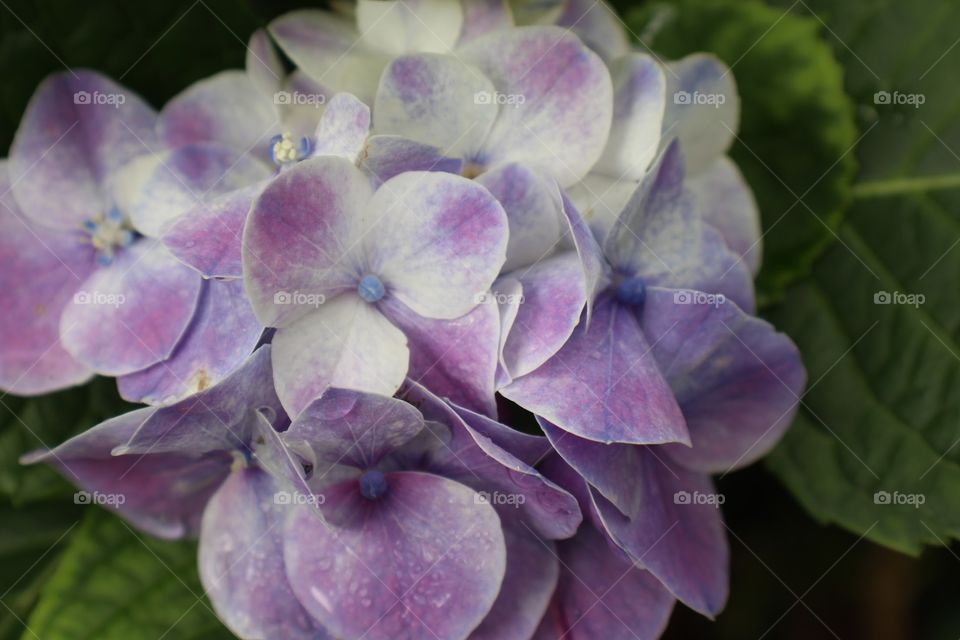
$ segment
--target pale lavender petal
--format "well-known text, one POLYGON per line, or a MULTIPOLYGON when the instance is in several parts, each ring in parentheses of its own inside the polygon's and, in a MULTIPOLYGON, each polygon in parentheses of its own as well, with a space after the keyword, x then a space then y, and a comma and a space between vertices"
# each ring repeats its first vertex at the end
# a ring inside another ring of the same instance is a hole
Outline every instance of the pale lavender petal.
POLYGON ((454 319, 466 314, 478 303, 478 296, 489 290, 505 259, 508 233, 507 219, 502 207, 485 188, 463 177, 437 172, 408 172, 386 181, 376 192, 364 211, 370 231, 363 239, 364 252, 367 257, 369 272, 381 278, 388 292, 421 316, 439 319, 454 319))
POLYGON ((733 161, 725 156, 716 160, 700 173, 688 179, 686 184, 694 199, 694 205, 705 221, 720 232, 730 250, 744 261, 754 275, 759 271, 762 251, 762 240, 758 207, 751 190, 733 161))
POLYGON ((351 94, 338 93, 327 104, 318 126, 313 154, 319 156, 326 155, 339 156, 356 163, 363 149, 370 127, 370 108, 351 94))
POLYGON ((304 161, 283 172, 264 190, 251 209, 243 236, 243 267, 245 284, 255 312, 265 326, 284 327, 307 314, 325 299, 332 299, 336 294, 356 287, 358 277, 355 261, 348 252, 360 239, 364 231, 362 213, 373 194, 366 175, 346 159, 333 157, 319 157, 304 161), (301 294, 316 302, 303 304, 296 302, 301 294))
POLYGON ((0 305, 0 332, 5 338, 0 352, 0 389, 20 395, 40 394, 81 383, 92 375, 91 370, 74 359, 62 346, 59 332, 61 312, 95 267, 94 250, 79 232, 52 232, 27 220, 9 192, 8 163, 0 160, 0 217, 0 305))
POLYGON ((220 452, 203 455, 195 453, 160 453, 148 455, 111 455, 111 450, 125 442, 143 422, 154 414, 154 409, 144 408, 113 418, 71 439, 52 450, 34 453, 24 458, 23 463, 45 462, 52 465, 67 479, 85 491, 98 494, 100 502, 146 532, 162 538, 179 538, 198 532, 202 511, 209 498, 228 474, 232 460, 230 455, 220 452))
POLYGON ((565 226, 560 195, 553 182, 518 164, 510 163, 493 169, 477 177, 476 181, 488 189, 505 209, 509 225, 509 236, 506 261, 503 267, 504 272, 531 265, 553 254, 561 237, 561 231, 565 226))
POLYGON ((602 298, 595 304, 590 327, 580 326, 561 350, 542 366, 500 390, 501 394, 524 408, 574 434, 590 440, 642 444, 658 444, 670 442, 689 443, 689 437, 681 412, 668 385, 659 372, 650 347, 632 311, 608 298, 602 298))
POLYGON ((167 404, 206 389, 218 383, 245 361, 259 341, 263 328, 256 319, 246 297, 241 280, 221 281, 204 281, 195 316, 171 357, 151 367, 119 378, 118 384, 121 395, 129 401, 151 404, 167 404))
POLYGON ((628 471, 643 490, 642 516, 631 521, 593 489, 591 493, 607 533, 613 540, 651 573, 678 599, 691 608, 711 617, 723 609, 728 593, 729 551, 719 505, 720 498, 707 475, 686 470, 674 464, 665 456, 654 457, 655 447, 638 447, 637 463, 628 471))
POLYGON ((342 389, 330 389, 321 397, 309 404, 282 435, 282 440, 292 449, 298 452, 313 463, 315 476, 325 474, 328 467, 337 464, 351 465, 360 469, 373 468, 386 456, 416 436, 424 427, 423 417, 412 404, 391 397, 342 389))
MULTIPOLYGON (((592 170, 620 180, 640 180, 658 151, 665 103, 666 80, 659 64, 650 55, 634 53, 618 59, 610 65, 614 89, 614 108, 610 137, 602 155, 592 170)), ((598 5, 597 11, 607 11, 610 9, 598 5)))
POLYGON ((639 185, 639 181, 623 180, 592 172, 579 182, 566 189, 566 193, 579 211, 597 239, 602 244, 639 185))
POLYGON ((216 197, 207 202, 198 203, 171 223, 162 234, 162 241, 173 255, 208 278, 242 278, 242 240, 245 223, 253 203, 267 183, 257 183, 216 197))
POLYGON ((271 415, 278 422, 286 418, 272 385, 271 349, 268 345, 258 349, 237 369, 218 384, 167 407, 157 409, 125 443, 114 450, 115 454, 155 453, 166 452, 198 455, 206 452, 236 450, 248 450, 258 427, 258 412, 271 415))
POLYGON ((630 47, 625 26, 612 7, 604 0, 563 0, 564 9, 556 24, 561 26, 571 28, 585 43, 605 60, 609 62, 629 53, 630 47))
POLYGON ((734 140, 740 117, 739 98, 734 78, 728 67, 718 58, 710 54, 696 53, 667 65, 665 76, 667 80, 667 101, 663 122, 664 134, 668 139, 678 136, 685 151, 687 167, 690 174, 695 175, 709 167, 712 162, 725 154, 734 140))
POLYGON ((50 76, 41 83, 27 107, 10 150, 9 169, 13 192, 25 215, 43 226, 75 231, 85 220, 108 211, 115 205, 108 186, 113 174, 137 155, 147 153, 155 147, 154 127, 156 116, 152 110, 138 95, 95 72, 84 70, 72 70, 50 76))
POLYGON ((500 321, 500 335, 498 343, 498 364, 495 379, 495 389, 499 389, 509 384, 512 379, 507 368, 507 360, 504 352, 506 341, 510 334, 519 311, 520 305, 523 299, 523 287, 519 280, 508 276, 503 276, 494 283, 492 293, 498 306, 500 321))
POLYGON ((672 291, 649 289, 642 319, 643 332, 654 345, 653 354, 664 376, 674 391, 690 430, 692 448, 671 446, 663 448, 680 463, 694 469, 710 472, 728 471, 751 463, 769 451, 793 420, 805 382, 805 372, 797 349, 788 337, 779 333, 767 322, 748 315, 732 304, 710 305, 677 304, 672 291))
POLYGON ((286 74, 278 54, 265 30, 259 29, 251 35, 247 48, 245 66, 246 72, 256 90, 265 97, 271 97, 282 85, 286 74))
MULTIPOLYGON (((583 272, 587 299, 590 303, 595 299, 599 291, 608 284, 609 269, 601 248, 587 224, 576 207, 561 189, 563 210, 568 226, 568 234, 564 236, 564 240, 569 248, 575 249, 580 259, 583 272)), ((587 320, 591 318, 592 308, 589 304, 587 310, 587 320)))
POLYGON ((491 32, 510 28, 514 26, 511 10, 508 0, 469 0, 462 2, 463 12, 463 24, 460 34, 458 44, 463 45, 479 37, 491 32))
POLYGON ((291 511, 291 506, 278 504, 277 496, 282 487, 269 475, 256 467, 242 469, 232 473, 212 497, 203 515, 198 554, 198 565, 201 582, 218 616, 231 631, 241 638, 282 638, 292 640, 321 640, 329 637, 298 602, 287 579, 283 557, 283 533, 285 520, 291 511))
POLYGON ((484 74, 455 56, 419 54, 402 56, 392 61, 382 76, 374 105, 374 128, 377 133, 400 135, 441 149, 444 154, 471 159, 477 158, 498 112, 494 86, 484 74))
POLYGON ((560 564, 553 542, 541 540, 521 524, 504 527, 503 531, 507 549, 507 567, 501 590, 490 612, 479 626, 470 635, 470 640, 529 640, 544 614, 556 587, 560 570, 560 564))
POLYGON ((295 140, 305 137, 313 139, 326 106, 336 93, 330 89, 313 80, 299 69, 295 69, 286 79, 281 93, 275 94, 274 101, 279 111, 283 133, 290 133, 295 140))
POLYGON ((440 149, 398 136, 390 135, 372 135, 367 141, 363 153, 359 159, 360 166, 370 172, 380 184, 401 173, 412 171, 436 171, 456 174, 460 174, 463 164, 462 160, 443 156, 440 149))
POLYGON ((121 250, 111 265, 98 268, 77 291, 72 302, 65 307, 60 323, 61 338, 65 347, 75 358, 101 374, 119 376, 143 369, 170 357, 194 317, 201 289, 201 278, 195 271, 179 262, 160 244, 147 238, 121 250))
POLYGON ((462 57, 485 73, 504 102, 477 162, 484 166, 492 166, 502 162, 517 161, 556 179, 564 186, 573 184, 583 177, 600 156, 606 143, 611 123, 613 99, 610 75, 602 60, 566 29, 545 26, 499 31, 473 41, 461 51, 462 57))
POLYGON ((195 83, 170 100, 161 111, 158 124, 160 138, 165 146, 172 149, 202 143, 213 143, 222 145, 231 151, 233 155, 253 153, 263 161, 269 161, 269 141, 281 128, 272 93, 264 94, 257 86, 256 81, 243 71, 225 71, 195 83))
POLYGON ((480 304, 466 314, 453 320, 435 320, 421 317, 397 300, 387 299, 382 306, 383 314, 406 335, 410 356, 408 377, 426 386, 436 393, 473 410, 495 416, 495 378, 498 359, 500 328, 499 308, 494 302, 480 304))
POLYGON ((505 571, 506 549, 499 519, 493 508, 479 500, 472 489, 448 479, 424 473, 400 472, 386 474, 387 493, 374 501, 362 497, 354 480, 326 490, 323 513, 336 513, 337 526, 326 524, 307 508, 298 508, 285 531, 284 557, 290 582, 299 600, 334 636, 378 640, 433 637, 455 640, 466 638, 490 610, 498 594, 505 571))
POLYGON ((457 405, 453 403, 452 408, 468 425, 475 432, 481 436, 489 439, 495 444, 531 467, 537 466, 547 457, 551 450, 551 446, 545 437, 524 433, 488 417, 457 405))
POLYGON ((374 307, 353 294, 347 294, 326 302, 291 325, 279 329, 273 339, 275 386, 287 412, 295 417, 313 400, 330 387, 336 387, 392 395, 401 384, 407 372, 410 357, 406 336, 374 307))
POLYGON ((356 9, 357 23, 362 43, 370 49, 395 55, 412 52, 450 53, 460 36, 463 19, 462 3, 445 0, 358 0, 356 9))

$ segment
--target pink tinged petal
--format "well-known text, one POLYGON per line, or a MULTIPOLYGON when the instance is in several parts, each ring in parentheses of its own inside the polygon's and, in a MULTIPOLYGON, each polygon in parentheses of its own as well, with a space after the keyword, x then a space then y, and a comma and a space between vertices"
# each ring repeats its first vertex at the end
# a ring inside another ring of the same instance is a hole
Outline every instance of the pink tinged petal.
POLYGON ((207 142, 224 146, 236 155, 253 152, 264 161, 269 161, 269 140, 280 128, 277 111, 272 101, 273 93, 263 93, 251 76, 241 71, 225 71, 211 77, 198 81, 170 100, 163 109, 159 118, 159 133, 162 144, 171 149, 207 142))
POLYGON ((114 172, 125 165, 136 155, 147 153, 155 146, 154 127, 156 116, 150 107, 133 92, 92 71, 76 70, 52 75, 41 83, 27 107, 10 150, 9 171, 13 192, 25 215, 37 223, 53 228, 76 231, 86 219, 107 213, 114 205, 108 186, 114 172))
POLYGON ((675 597, 694 610, 711 617, 724 608, 728 593, 729 554, 721 512, 716 502, 720 499, 707 475, 687 470, 670 462, 665 456, 654 457, 654 447, 642 447, 635 466, 623 472, 632 474, 644 493, 640 517, 630 520, 594 490, 591 494, 608 535, 635 560, 657 578, 675 597))
POLYGON ((342 157, 355 163, 363 150, 370 127, 370 108, 351 94, 338 93, 327 104, 317 130, 313 153, 319 156, 328 155, 342 157))
POLYGON ((488 166, 511 161, 521 162, 556 179, 564 186, 573 184, 583 177, 600 156, 607 140, 612 116, 613 95, 610 75, 602 60, 569 31, 556 27, 525 27, 513 30, 499 31, 474 41, 461 50, 463 58, 483 71, 492 80, 499 101, 505 101, 484 146, 483 160, 488 166))
POLYGON ((401 56, 392 61, 381 78, 374 106, 374 125, 376 133, 401 135, 421 143, 439 147, 444 154, 472 159, 478 155, 498 112, 494 86, 478 69, 453 56, 420 54, 401 56))
POLYGON ((128 166, 119 177, 126 182, 122 188, 121 207, 129 216, 134 227, 148 237, 161 237, 169 224, 204 201, 260 182, 270 177, 272 172, 268 165, 247 155, 238 156, 231 149, 215 144, 199 144, 180 148, 162 155, 146 155, 128 166))
POLYGON ((516 269, 511 275, 522 283, 522 300, 518 305, 517 314, 506 338, 503 353, 506 370, 514 380, 535 370, 557 353, 570 337, 579 323, 587 300, 582 265, 576 252, 567 251, 536 263, 532 267, 516 269))
POLYGON ((158 409, 132 434, 127 442, 113 450, 115 454, 186 452, 193 455, 209 452, 234 450, 248 447, 258 429, 259 413, 272 415, 277 422, 285 416, 271 382, 271 349, 268 344, 254 352, 241 366, 218 384, 170 406, 158 409))
POLYGON ((292 640, 316 640, 329 637, 296 599, 287 580, 283 558, 283 524, 291 509, 290 505, 279 505, 276 498, 283 487, 269 475, 258 468, 247 468, 232 473, 210 500, 203 517, 199 548, 198 564, 201 581, 219 618, 240 638, 282 638, 292 640))
POLYGON ((356 12, 361 41, 366 47, 393 55, 415 52, 449 53, 459 38, 463 21, 462 3, 444 0, 358 0, 356 12))
POLYGON ((261 194, 252 206, 243 236, 243 267, 246 289, 258 317, 265 326, 284 327, 303 317, 326 299, 357 286, 356 260, 347 252, 357 244, 364 232, 362 213, 372 196, 372 190, 364 173, 343 158, 321 157, 304 161, 281 173, 261 194), (297 303, 300 294, 312 297, 310 305, 297 303))
POLYGON ((20 395, 35 395, 82 383, 92 375, 91 370, 75 360, 61 345, 59 329, 61 312, 95 267, 94 250, 79 232, 52 232, 27 220, 9 192, 8 163, 0 160, 0 228, 0 309, 0 331, 5 339, 0 353, 0 389, 20 395))
POLYGON ((247 75, 257 91, 264 96, 271 96, 281 87, 286 75, 281 61, 278 54, 265 30, 259 29, 251 35, 247 48, 245 67, 247 75))
POLYGON ((461 46, 488 33, 500 30, 512 28, 514 24, 510 6, 508 0, 468 0, 461 3, 463 10, 463 24, 458 42, 461 46))
POLYGON ((547 609, 558 581, 560 566, 553 542, 540 540, 521 524, 503 528, 507 549, 507 567, 501 590, 490 612, 479 626, 470 634, 470 640, 529 640, 547 609))
POLYGON ((384 53, 372 51, 357 43, 361 36, 351 19, 320 10, 299 10, 284 14, 270 23, 268 30, 282 50, 295 64, 316 82, 335 91, 349 92, 368 103, 373 97, 382 71, 389 59, 384 53))
POLYGON ((404 333, 407 339, 410 355, 408 377, 426 386, 436 393, 473 410, 490 415, 496 414, 495 389, 495 378, 498 360, 500 328, 499 310, 495 302, 480 304, 466 314, 453 320, 436 320, 421 317, 396 300, 388 299, 382 306, 383 314, 404 333))
POLYGON ((694 206, 707 223, 719 231, 730 250, 746 263, 752 274, 756 274, 760 267, 762 250, 762 241, 758 208, 752 192, 734 162, 725 156, 716 160, 700 173, 688 179, 686 184, 694 199, 694 206))
MULTIPOLYGON (((559 615, 554 618, 563 637, 572 640, 592 640, 596 638, 634 638, 638 640, 654 640, 660 637, 668 623, 675 599, 650 573, 630 563, 611 551, 603 535, 591 526, 582 528, 574 539, 559 543, 563 567, 557 594, 559 615)), ((556 637, 543 634, 543 640, 556 637)))
POLYGON ((589 327, 581 325, 562 349, 541 367, 500 390, 502 395, 569 432, 586 439, 609 443, 660 444, 670 442, 689 443, 689 438, 683 417, 670 389, 659 372, 648 342, 631 310, 607 298, 602 298, 595 306, 589 327))
POLYGON ((327 489, 323 513, 336 513, 337 525, 326 524, 307 508, 298 508, 289 521, 285 536, 284 557, 291 585, 302 605, 336 637, 388 640, 439 637, 448 640, 465 639, 491 609, 499 591, 505 572, 506 548, 499 518, 493 508, 479 500, 473 490, 446 478, 415 472, 386 473, 387 493, 375 501, 362 497, 354 480, 327 489))
POLYGON ((228 455, 218 454, 200 455, 193 453, 157 453, 149 455, 111 455, 111 450, 125 442, 143 422, 154 414, 154 409, 144 408, 113 418, 71 439, 52 450, 29 455, 22 460, 25 464, 44 462, 53 466, 67 479, 83 490, 110 498, 106 505, 137 527, 153 535, 170 539, 193 535, 198 531, 202 511, 209 498, 228 474, 232 458, 228 455))
POLYGON ((379 188, 365 210, 370 232, 363 241, 371 272, 381 278, 389 293, 424 318, 453 319, 466 314, 478 303, 478 296, 489 290, 505 259, 509 225, 502 207, 485 188, 463 177, 434 172, 409 172, 391 179, 379 188))
POLYGON ((402 173, 410 171, 433 171, 460 174, 463 164, 463 160, 444 156, 440 149, 398 136, 390 135, 374 135, 368 139, 361 155, 358 159, 360 166, 374 176, 378 185, 402 173))
POLYGON ((660 65, 649 55, 635 53, 624 56, 611 64, 611 72, 614 88, 614 108, 610 137, 602 155, 592 170, 620 180, 640 180, 644 175, 646 169, 657 153, 664 112, 666 79, 660 65))
POLYGON ((245 361, 259 341, 263 328, 256 319, 246 297, 241 280, 223 281, 204 281, 196 313, 187 331, 170 358, 151 367, 119 378, 118 384, 121 395, 127 400, 152 404, 167 404, 215 385, 245 361))
POLYGON ((330 389, 322 396, 308 405, 283 434, 282 439, 290 448, 300 453, 314 464, 314 477, 323 475, 330 466, 337 464, 349 465, 362 469, 373 468, 386 456, 418 435, 424 427, 423 417, 412 404, 390 397, 342 389, 330 389))
POLYGON ((391 395, 398 389, 407 373, 410 358, 406 336, 373 306, 352 293, 330 300, 291 325, 278 329, 272 343, 275 385, 285 408, 291 416, 296 416, 313 400, 330 387, 335 387, 391 395))
POLYGON ((769 451, 792 421, 806 380, 805 371, 797 349, 788 337, 777 332, 765 321, 749 316, 733 305, 677 305, 671 291, 649 289, 642 321, 644 333, 655 345, 653 354, 679 402, 690 430, 692 448, 669 445, 664 448, 676 461, 690 468, 713 473, 748 465, 769 451))
POLYGON ((557 21, 557 25, 571 28, 581 40, 608 62, 613 61, 630 52, 630 45, 624 23, 617 16, 615 11, 603 0, 565 0, 563 12, 557 21))
POLYGON ((418 405, 426 418, 449 426, 451 439, 432 452, 424 470, 458 481, 486 494, 504 521, 508 520, 543 537, 553 539, 570 537, 575 533, 582 520, 580 510, 574 497, 544 477, 532 467, 471 426, 479 421, 493 422, 489 419, 443 401, 424 387, 411 383, 404 391, 403 397, 418 405))
POLYGON ((704 170, 715 160, 727 152, 733 142, 740 118, 739 97, 733 75, 725 64, 713 55, 700 53, 691 55, 667 65, 665 76, 668 82, 666 108, 663 123, 665 137, 678 136, 684 149, 689 173, 695 175, 704 170))
POLYGON ((171 223, 162 236, 163 243, 175 257, 198 271, 206 278, 242 278, 242 238, 246 219, 254 201, 265 187, 265 183, 258 183, 250 186, 220 195, 206 202, 197 204, 171 223))
POLYGON ((119 376, 144 369, 171 356, 195 314, 201 290, 201 279, 196 272, 178 261, 160 243, 144 239, 121 251, 110 266, 98 268, 82 286, 61 316, 60 331, 64 346, 75 358, 101 374, 119 376))
POLYGON ((531 265, 553 253, 561 237, 561 229, 565 226, 560 195, 553 182, 542 177, 522 165, 510 163, 496 168, 477 177, 476 181, 488 189, 505 209, 509 225, 509 236, 506 261, 503 267, 504 272, 531 265))

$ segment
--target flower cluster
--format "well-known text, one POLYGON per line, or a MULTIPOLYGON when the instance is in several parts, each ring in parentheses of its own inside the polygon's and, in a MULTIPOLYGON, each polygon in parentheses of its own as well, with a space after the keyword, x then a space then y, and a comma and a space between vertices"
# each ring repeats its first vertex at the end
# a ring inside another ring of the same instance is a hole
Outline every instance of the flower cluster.
POLYGON ((0 174, 0 323, 7 337, 0 348, 0 388, 33 395, 81 383, 96 374, 114 376, 125 399, 146 404, 23 461, 50 463, 86 491, 124 495, 109 506, 134 525, 161 538, 199 536, 199 573, 217 614, 240 638, 516 638, 656 638, 677 600, 709 617, 724 608, 729 552, 712 476, 751 463, 768 451, 790 423, 806 378, 795 345, 754 314, 753 277, 761 262, 757 205, 727 152, 738 124, 738 99, 730 70, 712 56, 694 55, 670 64, 631 48, 616 16, 603 2, 509 3, 504 0, 362 0, 338 12, 295 11, 250 39, 245 71, 225 71, 185 89, 157 114, 138 96, 93 71, 68 71, 47 79, 32 98, 0 174), (297 66, 290 73, 275 45, 297 66))

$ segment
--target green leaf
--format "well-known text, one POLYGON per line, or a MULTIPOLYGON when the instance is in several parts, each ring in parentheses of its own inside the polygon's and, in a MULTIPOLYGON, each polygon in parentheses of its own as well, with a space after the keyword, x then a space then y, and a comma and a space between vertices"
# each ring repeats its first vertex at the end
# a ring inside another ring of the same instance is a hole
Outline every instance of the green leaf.
POLYGON ((205 597, 196 570, 196 544, 192 542, 161 542, 136 532, 119 519, 97 509, 89 513, 74 532, 59 564, 46 586, 38 604, 27 622, 30 630, 24 633, 23 640, 120 640, 154 640, 158 638, 199 639, 233 638, 214 615, 205 597))
POLYGON ((856 3, 810 2, 808 7, 832 27, 831 40, 845 66, 848 90, 857 102, 864 136, 856 151, 862 170, 855 201, 839 233, 842 242, 831 248, 816 265, 810 279, 791 290, 772 318, 798 342, 812 381, 798 422, 768 460, 771 467, 819 520, 840 524, 888 546, 915 554, 926 544, 947 544, 960 536, 960 307, 957 303, 960 281, 960 91, 955 78, 960 56, 956 41, 960 4, 923 0, 903 4, 873 0, 856 3), (904 496, 922 496, 923 505, 877 504, 873 496, 877 491, 904 496), (873 98, 878 91, 923 97, 923 103, 886 104, 873 98), (896 293, 906 297, 898 304, 875 304, 896 293), (902 33, 918 34, 906 42, 902 33))
POLYGON ((777 297, 786 285, 805 274, 816 257, 835 239, 834 232, 848 203, 856 163, 849 152, 857 138, 852 106, 843 89, 841 69, 829 47, 820 37, 822 24, 801 11, 788 12, 745 0, 676 0, 658 3, 628 15, 627 22, 644 44, 671 60, 696 51, 710 51, 732 67, 741 97, 741 127, 731 154, 758 198, 765 235, 763 268, 757 280, 762 302, 777 297))

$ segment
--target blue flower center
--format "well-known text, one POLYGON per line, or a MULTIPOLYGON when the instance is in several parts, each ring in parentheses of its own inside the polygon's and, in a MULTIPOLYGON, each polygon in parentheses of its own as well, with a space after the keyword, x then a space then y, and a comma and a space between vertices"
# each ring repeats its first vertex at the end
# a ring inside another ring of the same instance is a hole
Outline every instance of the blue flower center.
POLYGON ((117 253, 120 249, 130 246, 137 238, 136 232, 132 229, 128 220, 115 206, 105 214, 98 215, 86 220, 82 227, 96 251, 96 260, 99 265, 106 266, 112 264, 117 253))
POLYGON ((276 136, 271 139, 271 157, 274 163, 280 166, 291 164, 304 159, 309 156, 313 149, 312 141, 308 137, 303 136, 296 141, 290 133, 284 133, 276 136))
POLYGON ((381 280, 376 275, 366 275, 361 280, 357 289, 359 296, 365 301, 370 303, 378 301, 385 295, 385 288, 381 280))
POLYGON ((634 276, 625 278, 616 285, 615 294, 618 301, 624 304, 638 307, 642 307, 646 298, 646 286, 642 278, 634 276))
POLYGON ((360 478, 359 483, 361 495, 365 498, 372 500, 378 499, 386 493, 388 486, 384 473, 378 470, 367 470, 360 478))

